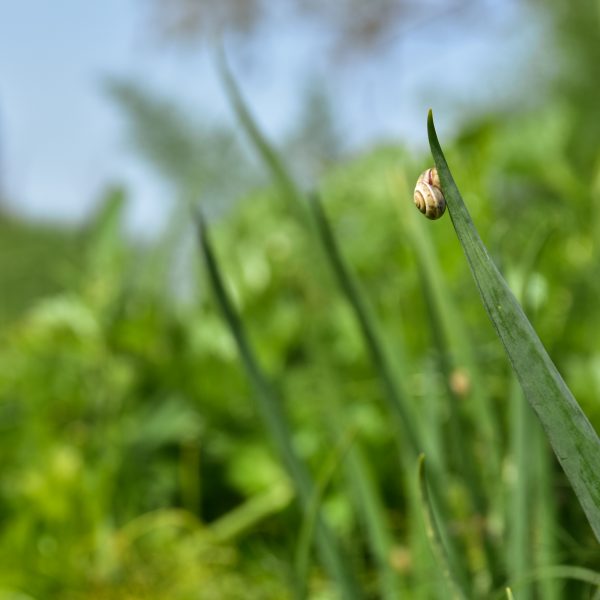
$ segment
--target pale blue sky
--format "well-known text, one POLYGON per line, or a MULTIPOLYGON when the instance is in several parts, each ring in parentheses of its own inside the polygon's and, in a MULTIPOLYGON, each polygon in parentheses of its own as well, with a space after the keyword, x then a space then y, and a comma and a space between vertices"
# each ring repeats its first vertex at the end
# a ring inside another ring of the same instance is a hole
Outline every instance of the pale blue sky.
MULTIPOLYGON (((1 182, 14 210, 28 215, 55 220, 79 220, 90 212, 105 184, 114 181, 126 182, 132 194, 131 221, 137 228, 156 228, 164 213, 167 190, 142 166, 127 145, 120 113, 103 90, 103 82, 108 76, 132 77, 220 122, 232 119, 212 65, 210 53, 201 48, 188 53, 159 44, 148 28, 148 15, 141 0, 105 0, 101 2, 21 0, 0 0, 0 148, 1 182)), ((456 119, 466 118, 459 109, 444 115, 445 99, 452 96, 459 105, 478 107, 488 99, 507 96, 533 65, 541 34, 530 19, 524 19, 518 1, 486 1, 460 34, 448 32, 443 20, 384 45, 380 61, 359 68, 340 66, 334 76, 319 66, 320 41, 307 26, 285 24, 267 33, 250 60, 243 60, 233 52, 232 67, 256 115, 273 139, 281 138, 298 111, 298 92, 309 75, 328 76, 330 89, 339 91, 339 117, 350 146, 357 147, 383 137, 423 146, 426 109, 433 106, 442 132, 451 130, 456 119), (442 50, 444 56, 436 61, 432 53, 442 50)))

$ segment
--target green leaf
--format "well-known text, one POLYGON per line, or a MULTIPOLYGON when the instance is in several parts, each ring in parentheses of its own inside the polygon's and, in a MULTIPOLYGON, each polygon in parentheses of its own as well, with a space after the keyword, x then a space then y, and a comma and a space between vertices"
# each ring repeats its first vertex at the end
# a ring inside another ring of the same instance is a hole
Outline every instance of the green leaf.
MULTIPOLYGON (((315 487, 307 468, 296 452, 292 442, 292 430, 283 409, 281 401, 275 395, 259 364, 254 351, 248 340, 243 323, 226 290, 218 263, 209 237, 208 228, 199 212, 197 218, 200 247, 206 266, 211 287, 218 305, 236 343, 240 357, 255 394, 259 410, 269 434, 296 488, 303 510, 307 513, 310 509, 315 487)), ((323 563, 337 582, 343 598, 361 598, 362 594, 340 549, 335 538, 323 519, 319 515, 317 519, 316 532, 316 539, 323 563)))
POLYGON ((492 260, 479 236, 452 176, 439 143, 430 110, 428 121, 428 131, 431 150, 438 172, 450 215, 458 238, 462 246, 486 310, 502 342, 525 395, 541 422, 553 449, 580 502, 596 536, 600 541, 600 440, 585 414, 569 390, 514 296, 492 260))

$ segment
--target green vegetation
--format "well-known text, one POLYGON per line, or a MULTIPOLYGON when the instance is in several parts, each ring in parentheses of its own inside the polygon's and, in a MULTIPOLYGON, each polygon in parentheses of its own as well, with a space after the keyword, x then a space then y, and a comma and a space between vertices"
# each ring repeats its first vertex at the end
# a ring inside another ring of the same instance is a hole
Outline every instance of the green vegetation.
MULTIPOLYGON (((529 413, 482 307, 448 217, 430 224, 414 209, 408 184, 426 163, 415 162, 400 149, 388 146, 331 171, 321 183, 322 204, 289 204, 279 186, 254 191, 214 227, 214 243, 226 294, 230 295, 256 372, 247 381, 232 334, 200 272, 193 301, 166 296, 159 282, 169 280, 153 248, 132 249, 121 234, 126 198, 112 193, 82 241, 80 274, 62 293, 52 292, 3 328, 0 368, 2 446, 2 531, 0 579, 4 597, 63 598, 264 597, 335 597, 342 570, 359 579, 349 585, 355 595, 416 598, 447 597, 445 571, 453 573, 467 597, 502 596, 508 584, 516 597, 586 595, 597 583, 598 546, 586 517, 534 419, 524 433, 518 423, 529 413), (418 450, 427 454, 429 484, 441 547, 450 550, 448 566, 439 563, 428 542, 416 471, 418 450), (325 527, 336 551, 311 551, 325 527), (394 409, 393 396, 400 397, 407 414, 394 409), (309 470, 318 487, 305 487, 309 470)), ((569 186, 543 164, 554 152, 561 157, 560 142, 549 135, 542 154, 534 143, 521 147, 519 160, 530 165, 526 171, 513 167, 515 130, 528 127, 528 119, 509 125, 483 123, 448 148, 454 171, 484 236, 590 421, 598 427, 600 375, 594 331, 600 326, 596 305, 598 296, 596 217, 582 219, 578 203, 599 202, 593 187, 581 195, 561 195, 569 186)), ((569 182, 577 167, 561 159, 569 182)))
POLYGON ((0 218, 0 599, 169 599, 508 598, 595 598, 600 592, 598 431, 600 427, 600 156, 594 136, 578 137, 582 115, 556 100, 534 110, 470 121, 441 149, 430 119, 429 134, 433 158, 391 144, 328 167, 312 192, 305 194, 295 180, 288 154, 269 143, 247 106, 223 60, 220 69, 232 106, 263 176, 256 176, 230 131, 189 125, 137 87, 114 83, 110 91, 125 106, 139 151, 172 185, 177 204, 163 237, 137 246, 123 234, 128 191, 111 190, 84 232, 58 231, 0 218), (449 205, 448 215, 432 223, 421 217, 412 204, 412 183, 435 160, 449 205))

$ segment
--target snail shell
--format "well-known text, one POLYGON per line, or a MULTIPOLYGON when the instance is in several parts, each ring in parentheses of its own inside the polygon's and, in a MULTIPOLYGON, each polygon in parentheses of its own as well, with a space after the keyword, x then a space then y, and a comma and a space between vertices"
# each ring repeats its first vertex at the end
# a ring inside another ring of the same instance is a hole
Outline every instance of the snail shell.
POLYGON ((431 168, 424 171, 419 177, 414 192, 414 202, 418 209, 428 218, 432 220, 438 219, 444 214, 446 207, 446 202, 442 192, 439 177, 436 168, 431 168))

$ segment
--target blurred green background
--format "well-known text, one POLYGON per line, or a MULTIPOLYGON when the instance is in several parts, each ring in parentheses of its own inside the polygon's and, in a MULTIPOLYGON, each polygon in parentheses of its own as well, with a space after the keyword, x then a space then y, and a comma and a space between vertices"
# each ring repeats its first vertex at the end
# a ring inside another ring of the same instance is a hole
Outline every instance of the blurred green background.
MULTIPOLYGON (((346 295, 340 290, 317 235, 302 218, 244 127, 213 122, 180 105, 176 89, 162 95, 138 80, 110 77, 104 91, 121 112, 132 151, 164 185, 169 209, 157 235, 137 237, 126 226, 130 190, 109 180, 93 213, 78 226, 17 216, 18 188, 0 200, 0 599, 287 598, 306 592, 312 599, 344 597, 312 551, 305 581, 299 584, 295 562, 307 517, 259 412, 233 338, 214 300, 198 250, 189 206, 200 205, 209 218, 216 255, 258 361, 290 421, 292 445, 322 488, 316 504, 333 530, 366 597, 446 598, 443 572, 426 542, 416 490, 416 462, 390 414, 381 380, 346 295)), ((600 571, 600 552, 585 517, 516 386, 502 348, 486 316, 449 218, 427 223, 412 207, 412 185, 432 160, 424 150, 426 110, 422 111, 421 144, 382 136, 360 147, 348 147, 352 133, 335 119, 341 99, 316 81, 308 81, 304 107, 285 140, 269 135, 281 161, 302 188, 319 189, 334 234, 377 331, 397 389, 409 402, 428 457, 440 468, 449 535, 461 546, 473 597, 500 597, 508 583, 517 598, 593 598, 592 571, 600 571)), ((444 54, 444 20, 452 19, 453 32, 469 26, 469 3, 413 5, 381 0, 365 9, 350 0, 329 3, 297 2, 328 36, 327 69, 371 69, 387 39, 402 40, 403 23, 417 23, 424 37, 437 35, 424 107, 433 104, 449 163, 480 233, 566 381, 597 430, 600 426, 600 79, 600 2, 591 0, 522 3, 531 23, 544 23, 542 43, 522 59, 529 65, 519 87, 498 99, 481 98, 479 90, 497 86, 499 46, 490 72, 467 86, 457 72, 454 97, 440 98, 435 94, 437 56, 444 54)), ((259 1, 222 3, 153 0, 149 25, 170 45, 215 56, 215 32, 222 33, 234 77, 243 82, 243 55, 268 34, 268 11, 259 1)))

